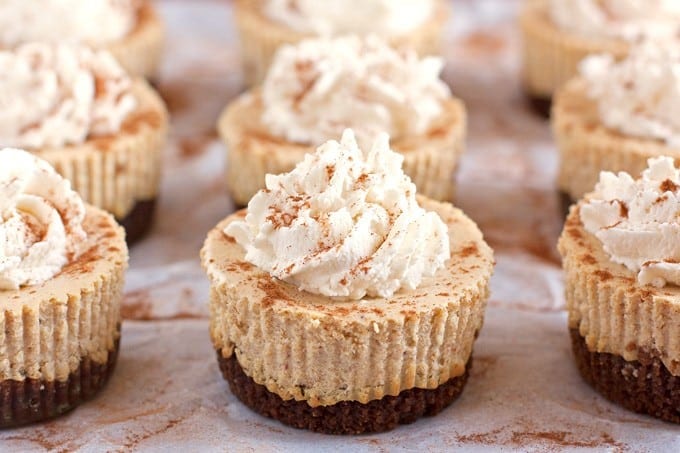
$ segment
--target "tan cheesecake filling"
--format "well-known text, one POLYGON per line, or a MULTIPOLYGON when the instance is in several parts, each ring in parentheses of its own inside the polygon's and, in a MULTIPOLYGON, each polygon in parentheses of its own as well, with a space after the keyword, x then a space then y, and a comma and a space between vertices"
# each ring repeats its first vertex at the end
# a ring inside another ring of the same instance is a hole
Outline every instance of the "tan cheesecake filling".
POLYGON ((680 264, 679 237, 677 190, 678 175, 670 158, 650 159, 650 166, 637 181, 624 173, 617 175, 604 172, 595 191, 571 210, 558 246, 563 258, 565 273, 565 285, 570 328, 576 329, 584 339, 590 351, 617 355, 634 362, 648 353, 658 357, 673 376, 680 376, 680 264))
MULTIPOLYGON (((311 406, 328 406, 345 400, 364 403, 413 388, 432 389, 465 372, 476 333, 480 330, 494 257, 473 222, 452 206, 419 197, 417 210, 384 217, 392 239, 375 243, 378 248, 364 257, 355 251, 373 248, 353 233, 337 243, 329 239, 334 233, 322 231, 321 247, 306 258, 306 245, 296 240, 314 232, 315 205, 331 202, 339 187, 353 188, 347 195, 350 200, 375 199, 393 200, 401 184, 407 184, 414 195, 415 189, 399 170, 355 175, 353 170, 328 171, 323 165, 300 180, 325 187, 315 199, 299 200, 302 212, 290 217, 284 209, 270 219, 293 227, 275 234, 266 223, 254 231, 263 201, 274 188, 297 184, 282 175, 268 181, 268 188, 252 200, 247 214, 243 210, 225 219, 209 234, 201 258, 211 280, 211 338, 224 358, 235 356, 246 375, 284 400, 294 399, 307 402, 311 406), (283 247, 272 263, 266 242, 283 247), (249 230, 254 235, 246 249, 241 245, 249 230), (370 180, 375 177, 388 178, 373 189, 370 180), (368 185, 357 188, 349 181, 355 179, 368 185), (390 255, 390 266, 382 260, 390 255)), ((328 214, 327 225, 343 238, 342 228, 350 218, 357 222, 355 228, 365 228, 371 215, 380 223, 379 200, 365 206, 369 215, 345 215, 342 207, 328 214)), ((341 143, 329 142, 306 159, 306 166, 318 159, 323 163, 334 145, 350 153, 334 162, 350 162, 360 158, 348 151, 353 145, 345 135, 341 143)), ((393 152, 383 155, 375 144, 373 162, 400 159, 393 152)), ((293 173, 304 173, 302 164, 293 173)))

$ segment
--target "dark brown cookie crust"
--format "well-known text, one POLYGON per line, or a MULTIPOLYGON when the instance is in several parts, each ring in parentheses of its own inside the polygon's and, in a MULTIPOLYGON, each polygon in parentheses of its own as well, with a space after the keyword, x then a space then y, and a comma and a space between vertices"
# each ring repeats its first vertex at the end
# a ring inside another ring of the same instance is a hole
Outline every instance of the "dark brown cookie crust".
POLYGON ((639 361, 627 361, 620 356, 614 354, 591 352, 577 329, 570 329, 573 350, 578 368, 585 381, 606 398, 632 411, 647 414, 674 423, 680 423, 680 377, 672 375, 659 358, 654 355, 644 351, 639 352, 639 361))
POLYGON ((116 219, 126 231, 126 243, 130 246, 143 238, 148 233, 152 226, 156 205, 156 199, 151 200, 138 201, 130 212, 122 219, 116 219))
POLYGON ((65 413, 71 410, 81 403, 90 399, 98 393, 108 381, 117 361, 119 341, 116 340, 113 351, 109 351, 107 363, 99 364, 86 357, 82 359, 78 369, 71 373, 66 381, 49 381, 34 379, 27 379, 23 381, 7 380, 0 381, 0 428, 8 428, 49 419, 65 413))
POLYGON ((570 195, 565 192, 560 190, 559 193, 561 207, 561 211, 565 219, 568 215, 570 209, 573 204, 577 202, 577 200, 573 200, 570 195))
POLYGON ((532 111, 538 115, 546 119, 550 117, 551 108, 552 104, 552 99, 548 97, 536 96, 525 92, 525 96, 528 104, 532 111))
POLYGON ((304 401, 284 400, 277 395, 267 390, 265 386, 256 383, 244 373, 235 355, 225 359, 217 350, 219 366, 233 393, 247 406, 258 413, 294 427, 329 434, 356 434, 386 431, 394 428, 398 425, 412 423, 422 416, 431 416, 440 412, 454 401, 461 393, 466 383, 472 359, 468 361, 464 375, 453 378, 435 389, 422 389, 416 388, 402 391, 398 396, 388 396, 364 404, 354 401, 346 401, 327 406, 311 407, 304 401))

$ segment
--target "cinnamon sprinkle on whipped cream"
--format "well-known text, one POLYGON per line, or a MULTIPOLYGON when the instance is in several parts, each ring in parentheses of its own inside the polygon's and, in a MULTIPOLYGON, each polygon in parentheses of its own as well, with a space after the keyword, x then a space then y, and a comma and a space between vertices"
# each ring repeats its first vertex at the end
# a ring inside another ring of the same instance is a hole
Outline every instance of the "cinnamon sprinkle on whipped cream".
POLYGON ((617 62, 609 55, 592 55, 581 62, 580 71, 587 84, 589 96, 597 102, 601 121, 608 127, 630 136, 661 140, 671 147, 680 148, 680 41, 674 45, 665 45, 649 41, 632 49, 630 55, 622 61, 617 62))
POLYGON ((111 54, 102 50, 97 51, 80 45, 55 45, 35 43, 21 46, 15 50, 0 51, 0 142, 5 146, 33 149, 44 147, 57 147, 83 143, 89 136, 101 136, 117 133, 126 117, 136 108, 137 102, 131 91, 132 81, 111 54))
POLYGON ((436 57, 419 58, 415 51, 397 51, 375 35, 364 38, 354 36, 330 39, 326 38, 312 39, 293 45, 283 46, 277 53, 264 81, 262 93, 264 111, 260 120, 270 133, 295 143, 314 144, 321 143, 339 136, 345 128, 352 128, 361 147, 369 148, 380 132, 387 132, 394 141, 404 136, 425 134, 442 115, 444 101, 451 96, 448 87, 440 78, 444 60, 436 57))
POLYGON ((23 286, 36 285, 45 282, 60 272, 63 267, 78 255, 79 245, 87 236, 82 226, 85 215, 85 207, 79 195, 71 189, 70 183, 59 175, 48 163, 25 151, 7 148, 0 151, 0 290, 16 290, 23 286))
POLYGON ((585 229, 596 236, 602 243, 604 250, 613 262, 622 264, 632 271, 638 273, 637 279, 640 284, 662 287, 667 284, 680 285, 680 190, 680 171, 674 167, 673 159, 669 157, 660 157, 649 160, 649 166, 638 180, 634 180, 628 173, 622 172, 617 175, 610 172, 602 172, 598 183, 594 191, 586 197, 586 202, 580 207, 580 215, 585 229))
POLYGON ((437 213, 425 211, 417 202, 415 186, 402 170, 403 157, 390 149, 387 134, 381 134, 369 150, 360 149, 351 130, 345 130, 340 142, 331 140, 320 146, 315 153, 309 154, 290 173, 266 176, 266 188, 257 193, 250 201, 245 219, 228 224, 225 234, 234 238, 246 251, 245 259, 275 277, 295 285, 301 290, 333 297, 357 300, 367 295, 373 297, 388 297, 402 288, 415 289, 424 277, 433 276, 450 257, 448 229, 437 213))

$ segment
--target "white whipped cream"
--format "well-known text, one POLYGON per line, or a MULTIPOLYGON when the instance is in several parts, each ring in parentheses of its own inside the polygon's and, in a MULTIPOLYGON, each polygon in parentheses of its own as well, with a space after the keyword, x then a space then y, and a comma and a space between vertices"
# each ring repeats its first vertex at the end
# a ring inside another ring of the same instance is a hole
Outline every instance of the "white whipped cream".
POLYGON ((403 157, 390 150, 387 134, 380 136, 369 151, 361 151, 351 130, 345 130, 341 142, 329 141, 310 154, 290 173, 266 176, 266 189, 260 191, 250 201, 245 221, 232 222, 224 231, 246 249, 246 260, 280 279, 298 286, 302 290, 334 297, 360 299, 366 295, 388 297, 403 287, 415 289, 425 276, 432 276, 450 257, 448 229, 436 212, 427 212, 417 204, 415 186, 401 168, 403 157))
POLYGON ((124 119, 136 108, 136 100, 131 92, 132 81, 112 56, 104 50, 95 51, 88 48, 74 45, 54 45, 33 43, 21 46, 13 51, 0 51, 0 143, 4 146, 23 148, 55 147, 82 143, 89 136, 107 135, 118 132, 124 119))
POLYGON ((354 34, 364 34, 375 33, 386 36, 391 36, 406 33, 421 25, 434 14, 435 0, 267 0, 264 11, 269 18, 299 32, 323 35, 354 34))
POLYGON ((70 182, 64 179, 46 162, 25 151, 7 148, 0 151, 0 290, 14 290, 27 285, 35 285, 45 282, 61 271, 62 267, 77 255, 79 244, 87 237, 82 225, 85 215, 85 207, 79 195, 71 189, 70 182))
POLYGON ((617 175, 610 172, 602 172, 594 192, 589 195, 586 203, 581 206, 580 214, 585 229, 596 236, 602 243, 604 251, 609 255, 612 261, 624 265, 633 272, 638 272, 638 280, 640 284, 661 287, 668 283, 680 286, 680 171, 674 167, 674 159, 667 157, 649 159, 649 168, 644 171, 640 179, 634 180, 629 174, 622 172, 617 175))
POLYGON ((5 47, 11 47, 30 42, 80 42, 95 46, 100 46, 123 38, 135 27, 137 20, 137 0, 1 0, 0 5, 0 43, 5 47))
POLYGON ((581 63, 580 70, 588 85, 588 95, 597 102, 601 119, 606 126, 628 135, 661 140, 671 147, 680 147, 680 42, 675 46, 663 46, 649 42, 632 49, 630 55, 622 62, 615 62, 610 55, 597 55, 589 57, 581 63))
POLYGON ((420 59, 415 52, 398 52, 376 36, 370 36, 363 40, 355 36, 331 39, 316 39, 306 40, 294 46, 283 46, 277 54, 263 84, 263 114, 261 120, 271 133, 293 142, 309 144, 322 143, 340 135, 345 128, 353 128, 361 146, 369 148, 379 133, 386 132, 395 140, 404 135, 423 134, 442 113, 442 103, 450 94, 448 87, 439 77, 443 64, 442 59, 434 57, 420 59))
POLYGON ((549 13, 553 21, 562 29, 587 37, 608 37, 619 38, 632 42, 645 38, 652 38, 658 40, 675 40, 677 46, 680 27, 680 1, 676 0, 549 0, 549 13))

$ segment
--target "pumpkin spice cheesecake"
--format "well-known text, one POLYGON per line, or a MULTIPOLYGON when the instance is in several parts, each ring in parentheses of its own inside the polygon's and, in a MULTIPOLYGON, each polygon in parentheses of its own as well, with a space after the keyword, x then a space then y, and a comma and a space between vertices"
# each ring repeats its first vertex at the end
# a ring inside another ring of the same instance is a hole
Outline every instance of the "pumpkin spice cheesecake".
POLYGON ((111 52, 127 72, 135 76, 150 78, 157 77, 162 55, 164 38, 164 27, 151 1, 147 0, 3 0, 0 4, 0 48, 13 49, 23 44, 38 42, 55 44, 60 43, 79 43, 111 52))
POLYGON ((580 61, 588 55, 604 53, 612 55, 616 60, 625 57, 633 44, 643 39, 651 39, 658 42, 674 42, 678 45, 678 33, 680 29, 680 2, 661 0, 640 1, 636 0, 526 0, 520 16, 520 26, 523 38, 523 82, 526 93, 536 108, 547 115, 552 97, 556 90, 576 75, 580 61))
POLYGON ((45 162, 26 152, 13 149, 0 150, 0 428, 9 427, 50 418, 65 412, 95 395, 106 383, 115 365, 120 334, 120 304, 128 255, 123 231, 108 213, 92 206, 85 205, 69 184, 45 162))
POLYGON ((261 84, 277 50, 283 45, 294 44, 309 38, 348 35, 365 36, 376 33, 395 47, 415 49, 421 56, 440 54, 444 30, 449 14, 449 8, 446 0, 236 0, 234 4, 236 24, 240 37, 245 79, 248 86, 261 84))
POLYGON ((466 131, 466 112, 462 102, 451 96, 449 89, 439 77, 444 61, 435 57, 419 58, 413 51, 397 51, 375 35, 365 38, 353 37, 307 40, 295 46, 285 46, 279 51, 262 87, 248 92, 229 104, 218 121, 218 130, 227 147, 227 185, 237 205, 244 206, 257 191, 264 188, 265 174, 288 172, 320 143, 339 136, 345 128, 353 128, 361 146, 369 148, 379 131, 390 133, 393 148, 404 155, 404 170, 417 186, 419 193, 438 200, 450 200, 454 187, 454 174, 463 149, 466 131))
POLYGON ((661 157, 649 160, 649 166, 637 181, 624 171, 618 174, 603 172, 594 192, 572 207, 558 245, 563 261, 569 324, 577 366, 586 381, 605 397, 633 411, 644 413, 675 423, 680 423, 680 175, 671 158, 661 157))
POLYGON ((680 157, 680 41, 674 46, 650 42, 634 47, 628 57, 618 63, 609 55, 592 56, 583 61, 579 76, 571 81, 558 92, 553 107, 552 126, 560 156, 558 187, 574 201, 593 189, 601 171, 626 172, 637 178, 646 167, 648 158, 663 156, 680 157))
POLYGON ((381 135, 370 150, 361 150, 349 129, 340 142, 329 141, 307 156, 289 174, 267 175, 266 188, 256 194, 245 209, 222 220, 209 234, 200 255, 210 280, 210 330, 220 367, 234 394, 254 411, 295 427, 328 433, 345 434, 382 431, 441 411, 461 394, 470 370, 473 344, 483 322, 489 281, 494 263, 492 253, 475 224, 455 207, 416 195, 416 189, 401 169, 402 157, 389 149, 387 135, 381 135))
POLYGON ((161 160, 168 124, 167 112, 162 100, 143 78, 130 78, 108 52, 94 50, 78 45, 55 45, 34 43, 25 45, 11 51, 0 51, 0 95, 4 101, 0 113, 0 145, 26 149, 49 162, 59 173, 70 181, 74 189, 89 203, 111 212, 126 229, 128 241, 135 242, 150 228, 160 182, 161 160))

